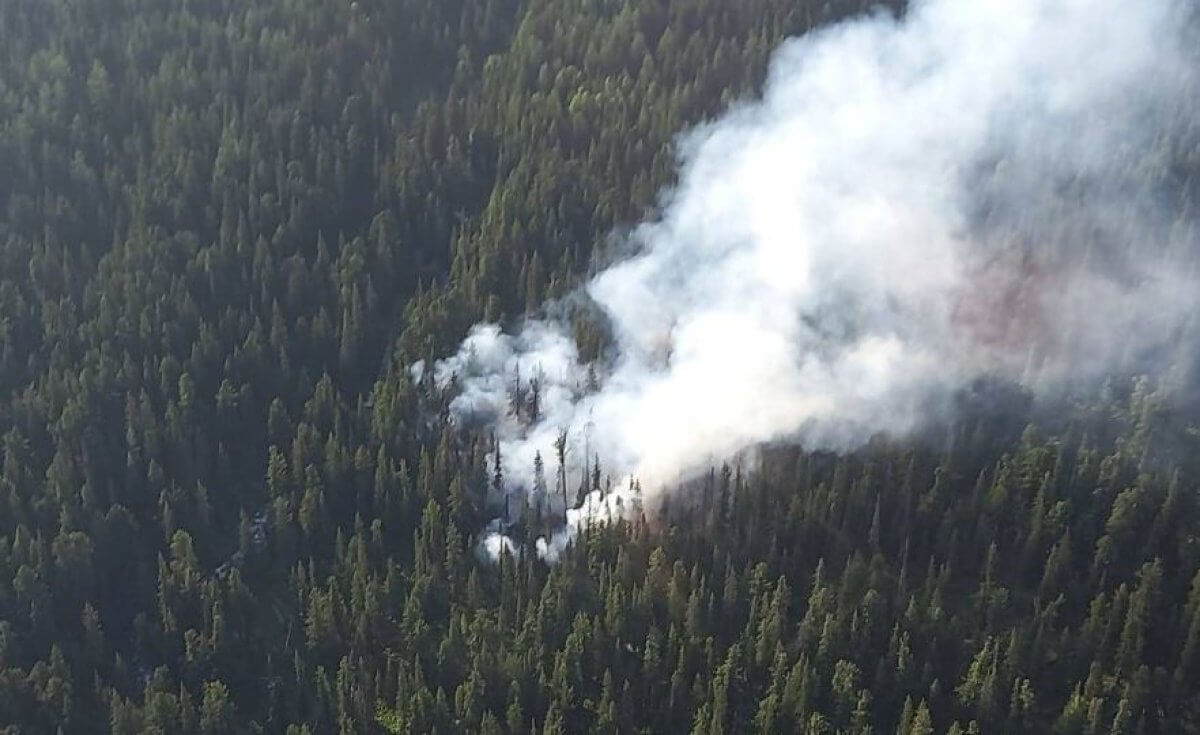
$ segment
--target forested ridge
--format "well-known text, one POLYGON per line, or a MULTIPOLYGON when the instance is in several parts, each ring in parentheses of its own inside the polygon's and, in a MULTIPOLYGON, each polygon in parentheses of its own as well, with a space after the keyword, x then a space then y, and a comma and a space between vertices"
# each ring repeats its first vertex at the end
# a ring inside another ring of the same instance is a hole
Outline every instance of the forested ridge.
MULTIPOLYGON (((11 733, 475 732, 1134 733, 1200 733, 1200 439, 1170 380, 1126 378, 1052 416, 1041 416, 1019 395, 1000 394, 1004 412, 978 406, 938 435, 910 442, 880 440, 846 457, 774 447, 752 464, 715 467, 682 494, 630 521, 588 529, 554 566, 531 551, 539 523, 526 523, 522 552, 486 562, 476 554, 488 485, 497 481, 490 436, 448 420, 453 390, 408 369, 446 354, 477 320, 511 320, 568 291, 608 252, 610 233, 644 218, 674 175, 673 136, 759 89, 771 51, 784 37, 867 9, 869 3, 798 0, 262 0, 4 0, 0 7, 0 731, 11 733)), ((575 333, 586 355, 604 351, 604 327, 580 312, 575 333)), ((600 464, 562 489, 612 483, 600 464)))

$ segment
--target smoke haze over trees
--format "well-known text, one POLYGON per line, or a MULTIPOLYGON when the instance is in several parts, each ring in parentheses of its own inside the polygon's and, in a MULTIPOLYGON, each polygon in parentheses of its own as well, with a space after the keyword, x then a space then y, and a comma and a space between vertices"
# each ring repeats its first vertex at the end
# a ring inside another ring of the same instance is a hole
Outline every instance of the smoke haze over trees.
POLYGON ((0 725, 3 733, 930 732, 1188 733, 1200 731, 1200 446, 1191 359, 1198 159, 1193 3, 1034 0, 897 5, 769 0, 353 0, 187 0, 7 0, 0 4, 0 725))
MULTIPOLYGON (((1185 8, 1168 2, 1108 4, 1029 0, 1002 5, 919 2, 901 20, 882 12, 787 41, 774 56, 761 100, 745 102, 682 137, 680 182, 665 195, 662 216, 633 230, 636 254, 597 273, 584 288, 612 331, 605 361, 583 364, 565 319, 537 318, 509 337, 488 326, 477 327, 454 356, 437 364, 436 382, 462 384, 451 408, 462 422, 496 421, 510 491, 531 489, 535 454, 547 454, 562 430, 572 437, 576 466, 585 473, 596 457, 618 475, 630 474, 651 494, 765 442, 794 439, 811 448, 856 448, 878 431, 897 436, 947 418, 954 394, 985 375, 1018 381, 1040 395, 1054 396, 1133 369, 1156 375, 1184 364, 1197 345, 1189 327, 1199 291, 1195 219, 1181 204, 1178 172, 1169 167, 1147 172, 1146 161, 1173 160, 1175 144, 1192 145, 1200 87, 1193 33, 1185 8), (509 409, 524 380, 536 380, 537 417, 509 409)), ((580 518, 616 513, 613 502, 590 497, 580 518)))

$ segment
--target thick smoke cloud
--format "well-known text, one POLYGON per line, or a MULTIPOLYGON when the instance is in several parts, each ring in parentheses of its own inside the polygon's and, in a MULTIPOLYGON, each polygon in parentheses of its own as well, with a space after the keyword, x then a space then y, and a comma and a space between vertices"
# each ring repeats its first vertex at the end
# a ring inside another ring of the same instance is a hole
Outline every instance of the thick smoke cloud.
MULTIPOLYGON (((442 386, 456 375, 462 388, 452 407, 459 420, 490 423, 498 435, 509 503, 541 503, 561 516, 554 442, 566 428, 572 497, 584 467, 599 457, 607 472, 639 481, 645 497, 760 443, 788 439, 819 448, 850 449, 879 432, 900 436, 945 417, 954 392, 983 375, 1018 381, 1040 396, 1117 371, 1155 369, 1191 346, 1189 321, 1197 306, 1196 237, 1179 166, 1194 151, 1197 89, 1190 5, 1163 0, 931 0, 914 2, 902 20, 881 14, 848 22, 787 42, 776 52, 762 99, 744 104, 681 137, 679 184, 662 199, 661 217, 632 231, 635 255, 600 272, 585 289, 612 325, 612 355, 600 365, 582 365, 568 328, 554 320, 531 318, 514 334, 480 324, 457 353, 433 367, 442 386), (509 410, 516 376, 540 381, 538 421, 522 421, 509 410), (534 477, 538 452, 545 462, 544 478, 534 477)), ((541 551, 552 558, 581 523, 626 512, 638 498, 625 478, 611 492, 591 494, 541 551)), ((483 544, 491 554, 507 547, 501 518, 483 544)))

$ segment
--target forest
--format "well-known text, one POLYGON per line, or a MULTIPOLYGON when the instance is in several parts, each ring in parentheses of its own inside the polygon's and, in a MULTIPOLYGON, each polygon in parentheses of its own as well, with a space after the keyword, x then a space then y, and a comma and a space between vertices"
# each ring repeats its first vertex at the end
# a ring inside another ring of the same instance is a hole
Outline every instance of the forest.
MULTIPOLYGON (((981 386, 959 421, 918 442, 880 438, 847 455, 775 446, 752 461, 715 466, 692 484, 689 502, 666 502, 628 519, 587 528, 553 565, 533 554, 534 527, 495 562, 476 553, 494 473, 491 435, 449 421, 453 390, 409 369, 450 353, 475 322, 513 320, 576 287, 607 254, 611 233, 647 217, 676 175, 675 135, 762 89, 771 52, 785 38, 873 7, 861 0, 70 0, 3 0, 0 16, 0 733, 59 733, 696 733, 1051 733, 1084 735, 1200 732, 1200 432, 1164 377, 1127 375, 1050 416, 1005 386, 981 386)), ((581 314, 573 327, 585 355, 604 351, 604 328, 581 314)), ((600 465, 579 479, 580 492, 607 481, 600 465)))

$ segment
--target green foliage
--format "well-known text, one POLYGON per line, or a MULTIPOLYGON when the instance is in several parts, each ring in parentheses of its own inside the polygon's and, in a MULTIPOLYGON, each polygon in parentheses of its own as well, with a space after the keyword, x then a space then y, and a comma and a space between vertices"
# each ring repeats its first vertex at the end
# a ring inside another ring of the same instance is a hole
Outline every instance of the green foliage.
MULTIPOLYGON (((605 252, 608 233, 643 216, 673 173, 672 136, 761 85, 769 50, 784 36, 866 8, 863 2, 633 0, 270 0, 249 4, 218 0, 12 0, 0 4, 0 556, 0 729, 27 732, 679 732, 1025 732, 1194 732, 1200 729, 1200 563, 1194 433, 1179 429, 1152 381, 1141 381, 1061 418, 1049 433, 1012 434, 979 418, 956 428, 943 453, 881 443, 848 458, 774 450, 751 472, 715 468, 681 504, 583 534, 556 568, 540 563, 530 547, 539 519, 528 520, 520 552, 487 565, 473 554, 495 468, 484 460, 493 442, 443 420, 450 394, 412 376, 406 365, 444 353, 476 319, 512 317, 568 290, 605 252)), ((585 355, 603 351, 604 324, 583 310, 573 324, 585 355)), ((536 414, 536 393, 516 409, 536 414)))

